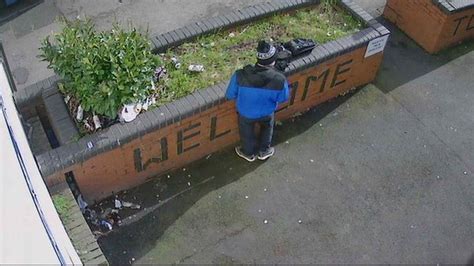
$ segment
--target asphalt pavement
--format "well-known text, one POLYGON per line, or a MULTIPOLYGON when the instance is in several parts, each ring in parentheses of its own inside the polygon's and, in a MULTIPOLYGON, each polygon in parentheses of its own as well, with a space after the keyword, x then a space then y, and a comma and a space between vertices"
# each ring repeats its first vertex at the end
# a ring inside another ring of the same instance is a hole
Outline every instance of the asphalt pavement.
MULTIPOLYGON (((143 205, 141 210, 124 212, 124 226, 98 241, 111 263, 422 263, 474 263, 474 213, 474 41, 448 49, 437 55, 429 55, 404 34, 380 17, 378 19, 392 31, 381 68, 375 81, 350 94, 321 105, 303 115, 276 128, 275 135, 276 155, 265 162, 248 163, 237 157, 230 148, 168 175, 157 177, 146 184, 126 192, 120 197, 143 205)), ((71 16, 85 12, 92 13, 99 24, 107 27, 113 17, 137 6, 132 12, 144 26, 148 18, 153 19, 154 31, 158 32, 181 26, 190 21, 250 3, 249 1, 179 1, 142 1, 156 3, 156 8, 146 8, 143 2, 109 2, 109 9, 95 9, 84 1, 71 1, 69 6, 62 6, 46 0, 44 5, 53 3, 54 8, 48 10, 71 16)), ((48 74, 43 64, 34 58, 40 37, 57 28, 57 24, 31 17, 45 26, 29 28, 13 21, 1 29, 11 69, 25 68, 29 74, 20 88, 48 74)), ((372 15, 379 17, 385 1, 358 0, 372 15)))

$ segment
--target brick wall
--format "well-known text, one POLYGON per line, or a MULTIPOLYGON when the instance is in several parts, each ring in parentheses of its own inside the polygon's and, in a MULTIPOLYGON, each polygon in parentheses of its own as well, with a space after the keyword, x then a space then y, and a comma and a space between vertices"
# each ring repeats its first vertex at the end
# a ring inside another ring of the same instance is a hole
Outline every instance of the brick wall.
MULTIPOLYGON (((237 119, 234 103, 230 101, 225 101, 216 106, 175 123, 137 138, 128 143, 109 151, 90 158, 47 177, 48 181, 52 183, 63 179, 64 173, 72 171, 81 190, 88 199, 100 199, 111 194, 144 183, 149 177, 159 174, 184 166, 189 163, 235 143, 239 140, 237 119)), ((334 97, 355 87, 369 82, 374 79, 382 59, 382 52, 364 59, 365 46, 334 58, 290 76, 289 81, 292 88, 290 101, 281 106, 277 114, 277 119, 285 119, 297 112, 302 112, 318 104, 334 97)), ((225 87, 221 86, 222 92, 225 87)))
POLYGON ((444 1, 442 4, 436 1, 428 0, 388 0, 384 10, 384 17, 393 23, 413 39, 429 53, 436 53, 443 49, 456 44, 463 40, 469 39, 474 37, 474 6, 465 8, 460 11, 450 6, 448 11, 444 6, 449 4, 444 1))
MULTIPOLYGON (((37 163, 46 182, 50 186, 63 182, 66 173, 72 172, 82 192, 88 200, 99 200, 111 194, 143 183, 149 178, 184 166, 189 163, 235 143, 239 140, 237 118, 234 103, 224 99, 227 82, 204 89, 198 90, 192 94, 139 115, 133 122, 115 125, 36 156, 37 163)), ((332 98, 353 88, 367 83, 374 79, 382 59, 382 51, 366 57, 366 51, 369 44, 388 37, 389 31, 375 20, 367 13, 350 0, 341 0, 341 6, 363 22, 365 28, 351 35, 317 46, 310 54, 291 62, 285 73, 289 80, 291 88, 291 99, 277 110, 277 118, 282 120, 332 98)), ((220 17, 207 19, 174 31, 151 37, 156 52, 194 38, 200 34, 235 25, 281 11, 287 11, 297 7, 319 3, 313 0, 280 0, 250 7, 220 17)), ((27 105, 29 97, 18 96, 22 105, 27 105)), ((36 85, 39 91, 47 85, 42 83, 36 85)))
POLYGON ((474 7, 470 8, 470 9, 450 15, 445 23, 438 42, 438 49, 440 50, 447 47, 455 45, 465 40, 474 39, 474 7))

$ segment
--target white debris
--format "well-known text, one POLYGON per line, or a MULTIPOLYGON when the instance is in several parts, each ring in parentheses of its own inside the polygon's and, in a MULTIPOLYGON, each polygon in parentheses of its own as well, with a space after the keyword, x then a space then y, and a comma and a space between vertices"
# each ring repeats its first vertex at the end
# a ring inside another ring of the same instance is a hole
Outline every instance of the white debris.
POLYGON ((64 98, 64 102, 67 104, 69 102, 70 98, 70 96, 68 95, 64 98))
POLYGON ((211 154, 210 154, 206 156, 206 160, 207 160, 213 155, 211 154))
POLYGON ((436 178, 439 179, 440 179, 440 176, 438 174, 436 178))
POLYGON ((121 201, 123 207, 125 207, 135 209, 140 209, 141 207, 140 205, 129 202, 122 201, 122 203, 121 201))
POLYGON ((231 32, 231 34, 230 32, 228 36, 232 38, 233 37, 235 37, 235 33, 231 32))
POLYGON ((322 127, 323 125, 324 124, 320 123, 319 126, 322 127))
POLYGON ((264 224, 268 224, 268 220, 265 219, 263 222, 264 224))
POLYGON ((191 176, 191 174, 188 174, 189 179, 191 176))
POLYGON ((264 188, 264 192, 268 191, 267 190, 267 188, 264 188))
POLYGON ((187 186, 191 186, 191 183, 190 182, 186 183, 189 185, 187 186))
POLYGON ((81 122, 83 119, 83 111, 84 111, 81 105, 79 105, 77 110, 76 119, 77 121, 81 122))
POLYGON ((168 174, 167 177, 169 180, 171 176, 168 174))
POLYGON ((299 221, 298 219, 298 223, 301 224, 302 222, 301 218, 299 221))
POLYGON ((246 199, 248 199, 250 197, 246 195, 245 198, 246 199))
POLYGON ((182 168, 182 171, 186 171, 186 168, 182 168))
POLYGON ((139 102, 138 104, 137 102, 134 108, 134 110, 138 115, 141 111, 143 106, 142 103, 139 102))
POLYGON ((136 110, 141 110, 141 104, 139 109, 137 108, 136 104, 127 104, 126 106, 125 104, 121 111, 119 117, 120 115, 120 120, 126 122, 130 122, 134 120, 137 116, 139 113, 140 112, 136 110))
POLYGON ((142 109, 146 111, 147 111, 150 105, 148 97, 142 104, 142 109))
POLYGON ((221 199, 221 195, 218 195, 218 198, 221 199))
POLYGON ((262 211, 263 210, 259 209, 258 212, 261 213, 262 211))
POLYGON ((311 160, 309 161, 313 163, 315 161, 313 159, 309 159, 311 160))
POLYGON ((464 171, 463 174, 466 175, 468 174, 467 171, 464 171))
POLYGON ((86 203, 84 199, 83 198, 81 193, 77 198, 78 204, 82 213, 84 213, 85 209, 88 207, 87 201, 86 203))
POLYGON ((284 142, 287 144, 289 144, 289 141, 284 142))
POLYGON ((122 206, 122 202, 118 199, 116 199, 115 198, 114 203, 115 208, 120 209, 121 209, 123 205, 122 206))
POLYGON ((93 118, 94 126, 96 130, 102 127, 102 125, 101 125, 99 117, 97 115, 93 115, 93 118))
POLYGON ((92 149, 94 146, 92 142, 90 140, 87 144, 87 147, 90 149, 92 149))
POLYGON ((181 67, 181 63, 179 61, 177 57, 173 56, 171 59, 171 60, 177 70, 178 69, 181 67))
POLYGON ((204 66, 200 64, 192 64, 188 66, 188 70, 191 72, 203 72, 204 70, 204 66))

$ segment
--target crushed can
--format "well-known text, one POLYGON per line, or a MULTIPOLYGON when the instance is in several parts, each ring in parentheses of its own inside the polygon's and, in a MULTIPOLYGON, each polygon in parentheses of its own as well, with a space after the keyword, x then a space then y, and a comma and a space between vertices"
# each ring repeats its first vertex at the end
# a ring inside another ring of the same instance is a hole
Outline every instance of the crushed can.
POLYGON ((181 63, 179 61, 177 57, 173 56, 171 59, 171 60, 177 70, 178 69, 181 67, 181 63))

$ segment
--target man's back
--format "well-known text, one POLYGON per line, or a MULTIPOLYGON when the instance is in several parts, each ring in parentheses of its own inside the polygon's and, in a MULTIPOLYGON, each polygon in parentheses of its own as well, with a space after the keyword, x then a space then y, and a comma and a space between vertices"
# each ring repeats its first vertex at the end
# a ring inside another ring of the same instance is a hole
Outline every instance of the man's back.
POLYGON ((239 128, 239 134, 242 145, 235 148, 237 155, 249 162, 253 162, 257 159, 261 160, 265 160, 274 155, 275 150, 271 145, 274 123, 274 113, 278 107, 278 103, 284 103, 289 97, 289 92, 288 83, 285 76, 273 68, 277 56, 275 46, 265 41, 259 41, 257 49, 257 65, 249 65, 236 71, 233 75, 228 86, 226 94, 226 98, 230 100, 236 100, 236 107, 238 112, 239 128), (255 132, 257 123, 259 126, 259 133, 255 132))
POLYGON ((236 71, 230 82, 226 97, 230 99, 236 99, 237 109, 240 114, 248 118, 258 118, 270 115, 276 110, 278 103, 281 103, 287 100, 288 96, 288 87, 285 76, 271 67, 256 65, 254 66, 248 65, 242 69, 236 71))

